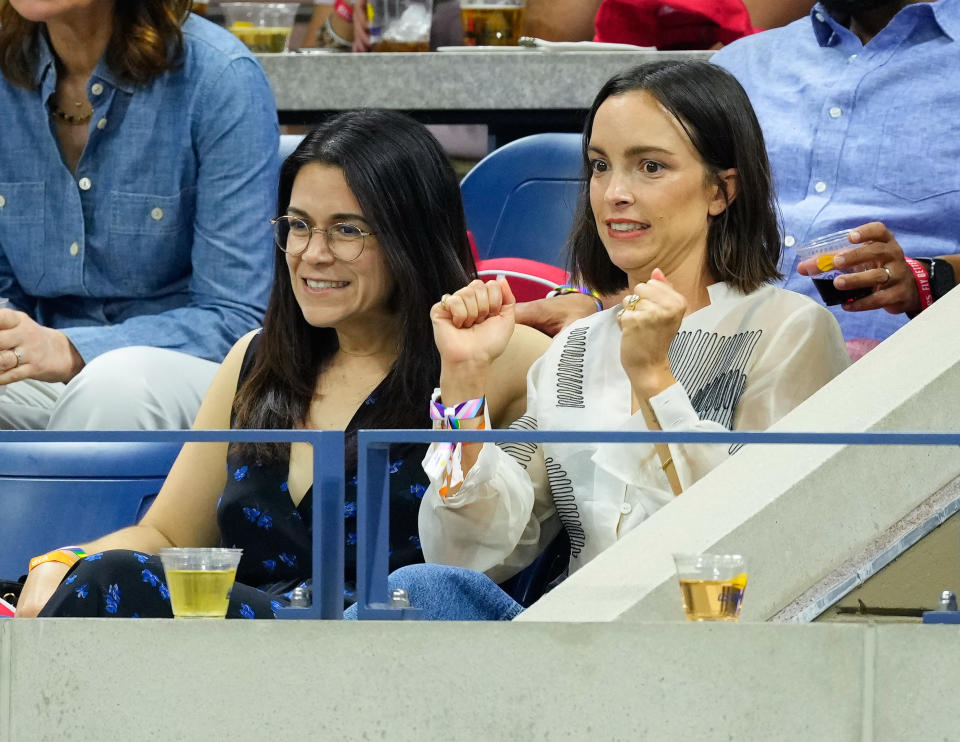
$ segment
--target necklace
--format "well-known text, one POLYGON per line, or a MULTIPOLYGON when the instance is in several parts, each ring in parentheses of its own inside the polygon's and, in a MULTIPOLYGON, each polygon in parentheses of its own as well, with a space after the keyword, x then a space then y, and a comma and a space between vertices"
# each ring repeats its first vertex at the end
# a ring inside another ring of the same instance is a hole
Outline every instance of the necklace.
MULTIPOLYGON (((51 96, 48 105, 50 114, 68 124, 75 125, 82 124, 90 120, 94 112, 92 105, 87 113, 76 115, 68 114, 55 105, 51 96)), ((82 101, 76 101, 74 105, 78 108, 82 106, 82 101)))

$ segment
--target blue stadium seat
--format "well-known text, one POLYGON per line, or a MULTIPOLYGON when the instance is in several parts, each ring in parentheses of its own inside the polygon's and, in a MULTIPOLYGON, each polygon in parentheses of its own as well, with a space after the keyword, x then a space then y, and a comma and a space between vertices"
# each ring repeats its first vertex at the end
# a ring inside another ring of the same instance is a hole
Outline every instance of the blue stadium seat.
POLYGON ((163 482, 181 447, 179 443, 16 443, 0 444, 0 578, 15 578, 26 572, 28 559, 58 546, 77 544, 136 523, 146 511, 163 482))
POLYGON ((480 259, 508 257, 524 258, 556 266, 566 265, 563 247, 571 227, 582 181, 581 135, 571 133, 542 133, 518 139, 494 151, 478 163, 462 180, 461 187, 468 227, 472 232, 480 259))

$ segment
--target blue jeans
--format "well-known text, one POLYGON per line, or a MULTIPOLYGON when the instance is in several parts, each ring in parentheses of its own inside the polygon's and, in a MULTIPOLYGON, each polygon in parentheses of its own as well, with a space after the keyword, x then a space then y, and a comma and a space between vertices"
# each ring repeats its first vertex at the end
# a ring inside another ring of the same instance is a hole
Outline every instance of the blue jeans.
MULTIPOLYGON (((524 609, 487 576, 481 573, 456 567, 429 563, 404 566, 388 576, 388 590, 400 588, 407 591, 411 607, 420 609, 424 620, 511 620, 524 609)), ((344 620, 357 620, 358 605, 354 604, 344 612, 344 620)))

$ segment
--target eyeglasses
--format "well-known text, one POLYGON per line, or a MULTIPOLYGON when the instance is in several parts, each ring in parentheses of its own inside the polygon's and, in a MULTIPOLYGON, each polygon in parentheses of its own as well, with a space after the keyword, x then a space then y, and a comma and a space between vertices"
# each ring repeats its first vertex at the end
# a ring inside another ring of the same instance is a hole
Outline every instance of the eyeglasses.
POLYGON ((355 260, 359 257, 365 247, 365 237, 375 235, 375 233, 365 231, 351 223, 336 223, 327 228, 315 227, 302 218, 295 216, 281 216, 271 220, 275 241, 280 250, 289 255, 298 256, 305 252, 314 233, 321 233, 325 235, 327 247, 337 259, 347 262, 355 260))

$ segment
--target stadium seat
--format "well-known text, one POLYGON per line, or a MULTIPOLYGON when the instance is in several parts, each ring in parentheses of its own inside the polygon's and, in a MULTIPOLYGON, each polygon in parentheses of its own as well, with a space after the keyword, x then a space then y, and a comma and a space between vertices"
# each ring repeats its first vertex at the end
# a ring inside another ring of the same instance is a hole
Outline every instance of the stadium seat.
POLYGON ((477 276, 486 281, 502 275, 506 278, 517 301, 530 301, 543 298, 551 290, 557 286, 568 282, 568 273, 561 268, 536 261, 520 258, 492 258, 477 261, 477 276))
POLYGON ((479 162, 462 180, 461 189, 468 226, 476 242, 478 257, 482 260, 507 257, 528 259, 554 266, 566 265, 563 248, 572 224, 582 181, 581 136, 573 133, 544 133, 518 139, 492 152, 479 162))
POLYGON ((0 578, 15 578, 26 572, 29 558, 60 546, 85 542, 117 529, 135 524, 146 511, 163 482, 180 448, 180 443, 15 443, 0 444, 0 578))

